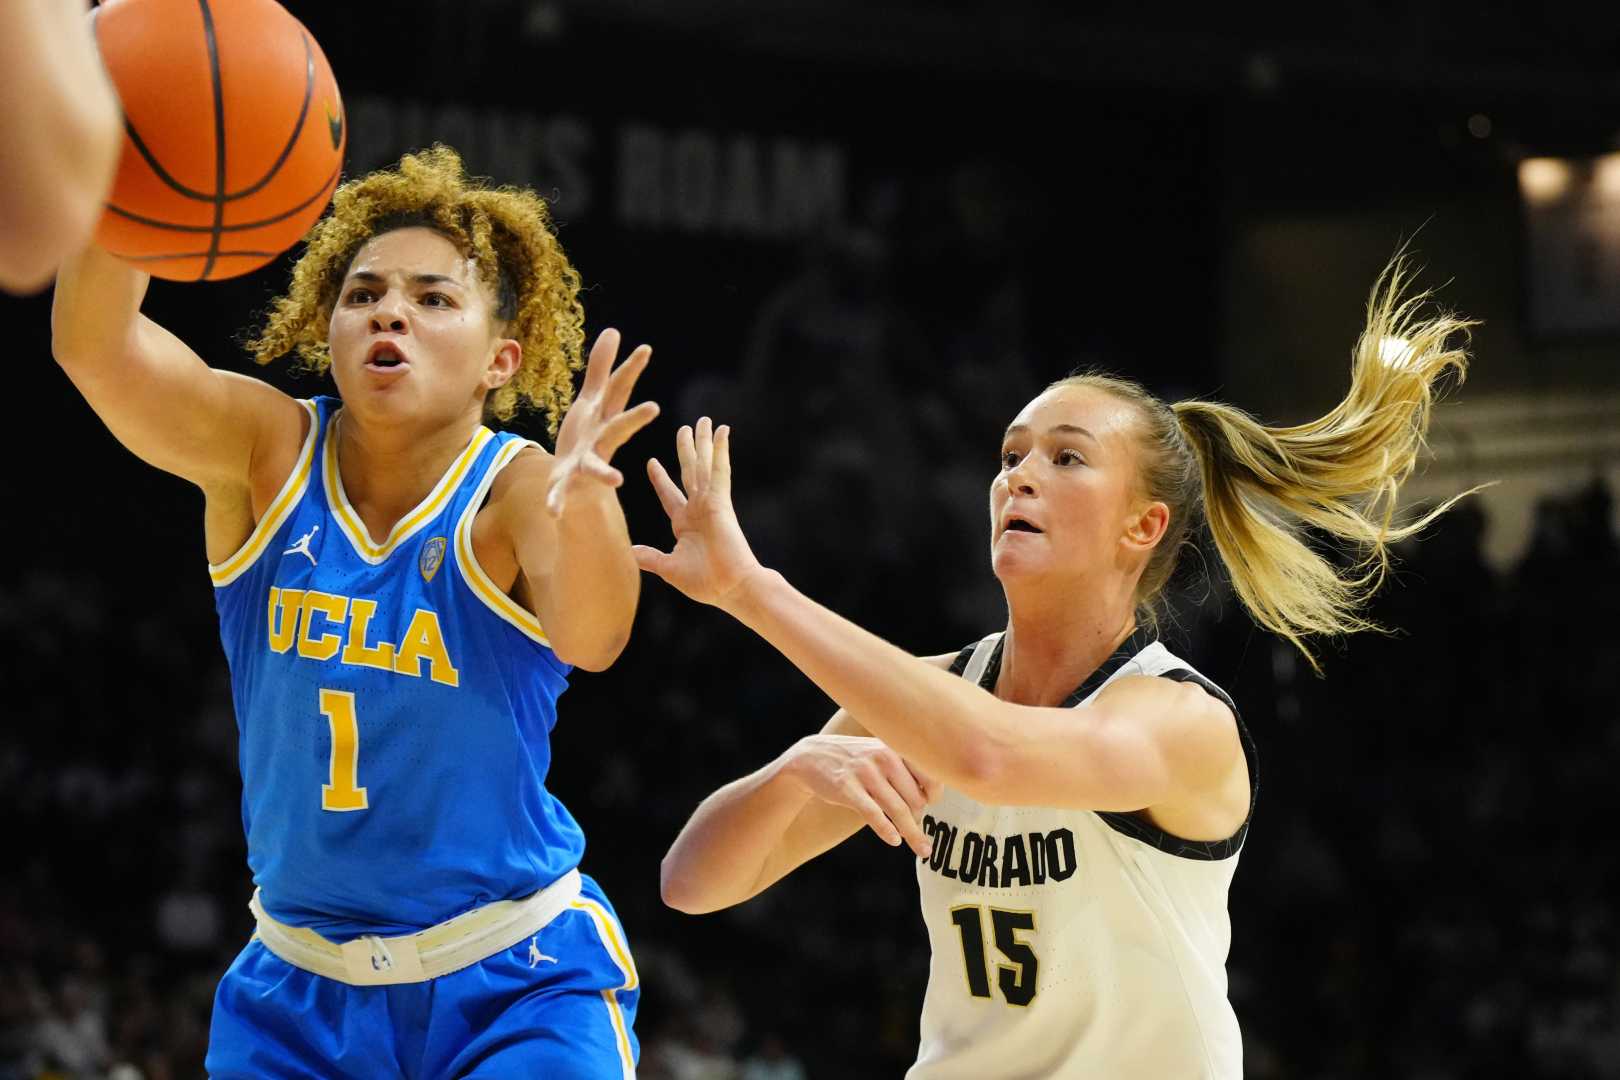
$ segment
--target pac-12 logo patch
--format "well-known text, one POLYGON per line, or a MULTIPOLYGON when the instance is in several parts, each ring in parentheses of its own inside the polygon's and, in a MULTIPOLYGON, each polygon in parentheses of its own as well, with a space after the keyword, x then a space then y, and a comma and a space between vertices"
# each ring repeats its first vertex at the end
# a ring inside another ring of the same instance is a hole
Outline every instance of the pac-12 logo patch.
POLYGON ((419 561, 419 567, 425 582, 430 582, 442 565, 446 548, 446 537, 439 536, 429 539, 423 546, 419 561))

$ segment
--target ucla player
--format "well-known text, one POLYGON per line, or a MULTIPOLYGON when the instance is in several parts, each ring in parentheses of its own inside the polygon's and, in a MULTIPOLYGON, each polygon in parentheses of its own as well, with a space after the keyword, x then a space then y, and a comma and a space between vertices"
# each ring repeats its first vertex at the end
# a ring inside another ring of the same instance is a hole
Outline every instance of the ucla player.
POLYGON ((567 809, 545 789, 556 704, 572 667, 606 669, 626 644, 640 589, 610 457, 658 411, 651 402, 625 408, 651 351, 642 346, 614 371, 618 334, 602 332, 570 408, 582 337, 578 276, 559 248, 538 195, 469 182, 455 153, 439 147, 341 187, 253 348, 262 363, 295 348, 335 379, 340 397, 295 400, 259 381, 210 369, 178 339, 139 313, 148 277, 95 249, 64 265, 54 303, 55 352, 64 369, 114 434, 138 456, 201 487, 205 495, 204 533, 239 726, 243 800, 257 933, 225 975, 216 994, 207 1067, 218 1078, 631 1077, 639 980, 616 915, 596 884, 578 871, 585 840, 567 809), (541 406, 556 426, 556 454, 483 422, 541 406))
POLYGON ((1008 626, 956 654, 916 659, 814 603, 754 559, 730 504, 729 430, 704 420, 677 435, 681 487, 654 461, 648 470, 676 534, 672 553, 637 547, 638 562, 694 599, 720 607, 767 639, 842 707, 820 734, 801 739, 773 763, 716 791, 697 810, 663 861, 665 902, 694 913, 742 902, 865 826, 912 849, 932 955, 913 1080, 1016 1078, 1238 1078, 1242 1072, 1241 1032, 1226 995, 1227 896, 1259 790, 1254 746, 1230 697, 1153 637, 1153 609, 1193 528, 1207 523, 1243 603, 1257 621, 1305 650, 1304 636, 1367 628, 1357 606, 1378 585, 1389 545, 1436 517, 1403 527, 1391 521, 1395 498, 1421 447, 1437 378, 1467 361, 1449 341, 1469 324, 1445 316, 1424 320, 1401 295, 1399 263, 1376 292, 1355 357, 1350 395, 1325 418, 1296 428, 1266 428, 1236 408, 1194 400, 1168 405, 1127 380, 1092 373, 1059 381, 1029 403, 1006 430, 990 495, 991 563, 1008 599, 1008 626), (1301 542, 1301 521, 1365 546, 1366 562, 1343 572, 1301 542), (1388 338, 1408 343, 1399 364, 1384 360, 1388 338))

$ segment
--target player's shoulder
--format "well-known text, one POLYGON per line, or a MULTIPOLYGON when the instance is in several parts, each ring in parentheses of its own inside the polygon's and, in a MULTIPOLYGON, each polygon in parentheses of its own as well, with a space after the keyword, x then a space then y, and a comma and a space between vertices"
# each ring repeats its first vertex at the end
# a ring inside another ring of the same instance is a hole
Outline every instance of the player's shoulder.
POLYGON ((1175 707, 1173 711, 1193 722, 1214 723, 1228 728, 1237 709, 1230 696, 1221 688, 1168 648, 1158 639, 1144 643, 1120 663, 1097 693, 1098 700, 1129 697, 1141 701, 1154 701, 1175 707))
POLYGON ((1128 663, 1090 699, 1102 716, 1124 719, 1139 731, 1151 730, 1174 759, 1181 761, 1189 775, 1218 779, 1229 765, 1246 757, 1236 706, 1224 691, 1166 651, 1163 656, 1148 656, 1145 663, 1128 663))
POLYGON ((501 467, 492 480, 486 505, 499 510, 509 504, 534 504, 537 498, 543 499, 555 459, 553 455, 537 444, 525 441, 505 465, 501 467))
POLYGON ((1111 681, 1099 691, 1093 701, 1097 706, 1124 705, 1131 709, 1144 708, 1174 721, 1179 728, 1231 728, 1234 712, 1224 695, 1217 696, 1195 681, 1170 677, 1160 673, 1131 672, 1111 681))
POLYGON ((1236 712, 1236 706, 1230 694, 1186 660, 1170 650, 1160 640, 1153 640, 1137 651, 1123 667, 1120 673, 1121 678, 1138 675, 1155 678, 1168 683, 1177 684, 1189 690, 1197 690, 1221 703, 1228 712, 1236 712))
POLYGON ((549 472, 555 460, 554 455, 539 444, 528 439, 518 440, 519 447, 510 463, 502 472, 515 473, 524 473, 539 470, 549 472))

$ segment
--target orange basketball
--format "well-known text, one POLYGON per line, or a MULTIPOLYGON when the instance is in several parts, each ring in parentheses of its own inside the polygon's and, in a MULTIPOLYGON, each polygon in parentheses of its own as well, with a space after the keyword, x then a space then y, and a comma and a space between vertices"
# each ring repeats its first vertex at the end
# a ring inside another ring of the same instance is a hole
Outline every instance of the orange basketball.
POLYGON ((97 43, 123 103, 127 133, 116 181, 95 238, 101 246, 157 277, 179 280, 219 280, 258 269, 298 241, 322 214, 338 182, 346 137, 344 112, 336 82, 322 50, 303 26, 275 0, 108 0, 92 12, 97 43))

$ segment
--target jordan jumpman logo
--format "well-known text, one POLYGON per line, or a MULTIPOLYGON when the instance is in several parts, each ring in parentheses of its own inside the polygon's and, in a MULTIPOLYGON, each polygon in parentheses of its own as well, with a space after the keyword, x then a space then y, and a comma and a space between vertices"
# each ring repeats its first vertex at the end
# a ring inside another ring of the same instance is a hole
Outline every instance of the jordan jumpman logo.
POLYGON ((291 547, 284 551, 284 556, 295 553, 301 554, 307 557, 313 565, 318 565, 316 558, 309 549, 309 545, 315 533, 319 531, 320 526, 317 524, 291 547))

